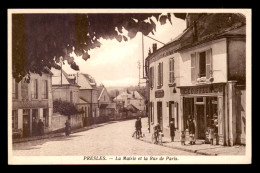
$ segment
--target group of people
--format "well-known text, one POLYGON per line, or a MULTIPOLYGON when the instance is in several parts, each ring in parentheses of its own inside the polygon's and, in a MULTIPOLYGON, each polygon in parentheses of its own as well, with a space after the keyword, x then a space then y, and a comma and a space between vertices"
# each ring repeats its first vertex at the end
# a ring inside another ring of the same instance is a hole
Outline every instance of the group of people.
POLYGON ((40 118, 38 122, 37 121, 34 117, 32 125, 32 130, 33 136, 38 136, 38 135, 42 136, 44 133, 44 124, 42 120, 40 118))

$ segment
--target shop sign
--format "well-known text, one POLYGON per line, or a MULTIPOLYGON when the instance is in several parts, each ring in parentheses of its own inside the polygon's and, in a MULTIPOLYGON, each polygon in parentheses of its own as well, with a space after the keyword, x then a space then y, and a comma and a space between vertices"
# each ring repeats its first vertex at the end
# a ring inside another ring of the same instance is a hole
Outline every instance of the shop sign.
POLYGON ((18 102, 13 102, 13 107, 16 108, 47 108, 48 106, 48 101, 20 101, 18 102))
POLYGON ((213 93, 222 93, 223 91, 223 85, 209 85, 205 86, 199 86, 189 87, 181 88, 180 92, 182 93, 180 94, 198 94, 213 93))
POLYGON ((155 91, 155 98, 163 98, 164 96, 164 90, 159 90, 155 91))

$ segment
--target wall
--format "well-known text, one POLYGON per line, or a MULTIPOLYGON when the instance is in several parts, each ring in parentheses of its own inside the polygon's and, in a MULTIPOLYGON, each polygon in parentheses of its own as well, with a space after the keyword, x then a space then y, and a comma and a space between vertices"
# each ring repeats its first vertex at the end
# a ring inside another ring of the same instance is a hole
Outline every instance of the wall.
MULTIPOLYGON (((52 131, 59 130, 65 128, 65 123, 68 118, 67 116, 61 115, 58 113, 54 113, 52 117, 52 127, 51 125, 52 131)), ((75 129, 83 127, 82 116, 80 115, 75 115, 71 116, 71 120, 70 121, 72 130, 73 129, 75 129)))
POLYGON ((173 88, 175 87, 170 87, 169 84, 169 60, 170 58, 174 58, 174 75, 175 79, 174 83, 178 86, 179 86, 179 79, 180 81, 179 75, 180 77, 179 70, 179 55, 178 53, 174 53, 174 54, 161 58, 155 61, 150 61, 149 65, 149 69, 150 67, 154 67, 154 85, 153 89, 150 89, 150 102, 154 102, 154 110, 153 108, 154 116, 154 121, 151 125, 151 132, 153 132, 152 128, 157 122, 158 124, 157 115, 157 102, 162 102, 162 106, 163 126, 164 134, 168 136, 169 136, 169 107, 167 107, 167 102, 172 101, 175 103, 177 102, 178 104, 178 112, 177 110, 179 122, 177 122, 179 127, 180 127, 180 116, 179 112, 180 102, 180 91, 177 87, 176 89, 176 93, 173 93, 173 88), (158 71, 157 67, 160 62, 163 62, 163 84, 162 88, 158 89, 157 90, 158 71), (162 98, 155 98, 155 92, 159 90, 163 90, 164 92, 164 97, 162 98))
POLYGON ((190 86, 194 85, 191 81, 191 54, 195 52, 200 52, 205 51, 211 48, 212 48, 213 74, 214 82, 212 83, 227 82, 227 54, 227 48, 226 39, 220 39, 214 41, 205 43, 198 46, 196 46, 186 50, 180 51, 180 58, 181 56, 180 65, 180 86, 190 86))
POLYGON ((72 92, 72 95, 73 99, 72 99, 74 104, 77 104, 79 101, 79 88, 78 86, 68 85, 63 85, 62 87, 60 86, 54 85, 52 91, 53 89, 53 100, 60 99, 63 101, 67 101, 70 102, 70 92, 72 92))
POLYGON ((233 38, 228 40, 229 45, 228 46, 228 53, 229 51, 228 57, 229 55, 228 62, 228 80, 236 80, 237 82, 237 84, 245 84, 246 74, 246 47, 245 38, 233 38))

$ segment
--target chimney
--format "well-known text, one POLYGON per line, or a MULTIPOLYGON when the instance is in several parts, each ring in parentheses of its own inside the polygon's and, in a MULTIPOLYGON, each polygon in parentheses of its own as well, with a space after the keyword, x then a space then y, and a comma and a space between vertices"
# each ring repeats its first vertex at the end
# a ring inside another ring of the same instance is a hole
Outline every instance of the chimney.
POLYGON ((153 54, 157 49, 157 43, 154 43, 153 46, 153 54))
POLYGON ((151 52, 151 49, 149 47, 148 55, 149 57, 152 53, 151 52))

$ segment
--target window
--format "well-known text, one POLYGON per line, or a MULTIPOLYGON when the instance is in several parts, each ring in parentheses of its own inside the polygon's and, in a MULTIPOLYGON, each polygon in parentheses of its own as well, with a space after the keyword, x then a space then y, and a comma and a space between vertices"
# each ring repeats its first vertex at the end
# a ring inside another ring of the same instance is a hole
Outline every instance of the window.
POLYGON ((43 97, 44 99, 48 99, 48 80, 43 80, 43 97))
POLYGON ((206 52, 203 52, 199 53, 199 75, 197 76, 201 77, 205 77, 206 75, 206 52))
POLYGON ((149 82, 150 84, 150 88, 153 88, 154 86, 154 67, 150 67, 150 78, 149 82))
POLYGON ((158 84, 158 87, 156 88, 161 88, 163 85, 163 62, 162 62, 158 64, 158 82, 157 80, 158 84))
POLYGON ((175 59, 171 58, 169 60, 169 83, 172 84, 174 83, 174 60, 175 59))
POLYGON ((35 120, 33 119, 38 120, 38 109, 32 109, 32 120, 35 120))
POLYGON ((208 78, 212 77, 212 57, 212 49, 210 49, 208 50, 203 52, 199 52, 191 54, 191 81, 195 82, 196 80, 197 82, 197 78, 206 77, 206 79, 210 79, 208 78))
POLYGON ((71 90, 70 92, 70 101, 72 104, 73 100, 73 94, 71 90))
POLYGON ((14 80, 16 79, 13 79, 12 84, 12 98, 14 99, 18 99, 18 83, 14 80))
POLYGON ((48 109, 43 109, 43 122, 46 128, 47 127, 49 126, 49 114, 48 109))
POLYGON ((18 129, 18 111, 16 110, 12 110, 12 129, 18 129))
POLYGON ((32 81, 32 87, 31 85, 32 91, 32 99, 38 99, 38 81, 39 80, 35 79, 33 80, 32 81))

